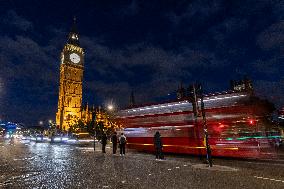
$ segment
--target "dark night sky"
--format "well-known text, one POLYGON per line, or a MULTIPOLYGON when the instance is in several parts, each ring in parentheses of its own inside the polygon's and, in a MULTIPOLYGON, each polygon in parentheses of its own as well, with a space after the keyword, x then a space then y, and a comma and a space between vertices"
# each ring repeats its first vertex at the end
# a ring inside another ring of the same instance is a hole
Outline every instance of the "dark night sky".
POLYGON ((284 55, 284 1, 278 0, 218 0, 184 1, 180 0, 142 1, 135 0, 123 1, 87 0, 73 1, 69 0, 51 1, 6 0, 0 2, 0 118, 11 121, 22 122, 28 124, 36 124, 40 120, 54 119, 57 106, 59 73, 60 53, 67 40, 67 36, 72 24, 72 17, 76 14, 81 45, 86 50, 83 97, 84 101, 97 105, 112 101, 122 107, 128 103, 130 91, 134 90, 138 102, 149 102, 173 92, 181 81, 186 85, 196 81, 201 81, 208 92, 228 90, 230 79, 241 79, 245 74, 253 80, 256 93, 260 96, 268 98, 279 107, 284 105, 284 55))

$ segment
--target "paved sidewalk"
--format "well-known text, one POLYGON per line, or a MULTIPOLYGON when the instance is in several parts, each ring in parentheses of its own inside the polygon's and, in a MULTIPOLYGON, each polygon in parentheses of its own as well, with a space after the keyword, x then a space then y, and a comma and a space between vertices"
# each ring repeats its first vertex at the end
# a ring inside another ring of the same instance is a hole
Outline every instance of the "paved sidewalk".
POLYGON ((95 153, 92 145, 87 146, 41 143, 22 143, 16 141, 12 143, 0 142, 0 188, 14 189, 21 188, 45 188, 49 189, 62 188, 92 188, 99 189, 103 188, 150 189, 173 189, 196 188, 204 188, 217 189, 221 188, 232 189, 242 188, 275 189, 284 187, 284 175, 283 173, 284 165, 279 164, 271 164, 263 162, 258 162, 220 159, 213 159, 213 167, 210 168, 195 156, 187 156, 166 154, 166 159, 158 162, 153 154, 139 152, 127 149, 126 156, 113 155, 109 144, 105 154, 101 152, 100 144, 98 144, 95 153))

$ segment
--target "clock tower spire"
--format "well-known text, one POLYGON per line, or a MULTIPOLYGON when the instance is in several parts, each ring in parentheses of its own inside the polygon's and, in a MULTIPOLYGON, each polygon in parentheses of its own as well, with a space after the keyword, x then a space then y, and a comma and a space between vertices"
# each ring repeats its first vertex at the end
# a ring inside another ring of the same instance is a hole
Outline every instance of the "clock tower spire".
POLYGON ((73 24, 70 32, 68 36, 68 40, 67 43, 70 44, 77 46, 80 46, 79 39, 79 35, 77 30, 76 21, 76 17, 74 16, 73 20, 73 24))
POLYGON ((76 25, 76 18, 74 17, 73 25, 69 34, 67 42, 64 47, 61 53, 60 75, 59 88, 58 109, 56 115, 56 123, 58 127, 62 130, 68 131, 71 125, 75 123, 79 119, 81 119, 82 95, 82 85, 84 65, 84 49, 80 45, 79 40, 79 36, 76 25))

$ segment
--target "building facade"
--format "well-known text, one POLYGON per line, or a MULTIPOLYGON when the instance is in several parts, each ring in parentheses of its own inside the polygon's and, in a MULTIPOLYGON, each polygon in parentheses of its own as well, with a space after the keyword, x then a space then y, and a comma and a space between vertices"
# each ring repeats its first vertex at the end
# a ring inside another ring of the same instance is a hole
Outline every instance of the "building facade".
POLYGON ((83 81, 84 61, 84 49, 80 46, 79 39, 79 35, 77 31, 76 25, 76 21, 74 18, 74 22, 71 30, 69 34, 67 42, 64 47, 61 53, 60 73, 59 90, 58 107, 56 115, 56 123, 58 127, 62 130, 68 131, 69 127, 73 124, 78 120, 82 118, 82 110, 83 112, 82 103, 82 85, 83 81))

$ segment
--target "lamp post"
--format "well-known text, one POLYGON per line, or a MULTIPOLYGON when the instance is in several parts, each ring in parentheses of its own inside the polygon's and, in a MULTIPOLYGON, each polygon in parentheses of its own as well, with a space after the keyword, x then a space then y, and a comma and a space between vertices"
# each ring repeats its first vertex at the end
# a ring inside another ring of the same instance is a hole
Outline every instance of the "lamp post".
MULTIPOLYGON (((197 84, 196 87, 196 91, 197 95, 200 99, 201 103, 201 110, 203 122, 203 127, 205 139, 206 153, 207 163, 209 164, 209 168, 210 167, 214 166, 212 165, 211 148, 208 139, 208 132, 206 118, 204 103, 204 99, 203 101, 204 95, 203 97, 203 92, 201 84, 197 84)), ((197 99, 197 103, 195 104, 198 104, 198 98, 195 99, 197 99)))
MULTIPOLYGON (((199 114, 198 109, 199 109, 198 105, 198 101, 196 91, 195 85, 194 83, 191 87, 190 85, 189 93, 190 91, 190 99, 192 103, 193 110, 194 116, 194 134, 197 141, 197 144, 199 148, 201 146, 200 141, 200 135, 198 123, 198 116, 199 114)), ((201 150, 202 149, 198 148, 198 154, 200 160, 202 160, 202 155, 201 150)))

